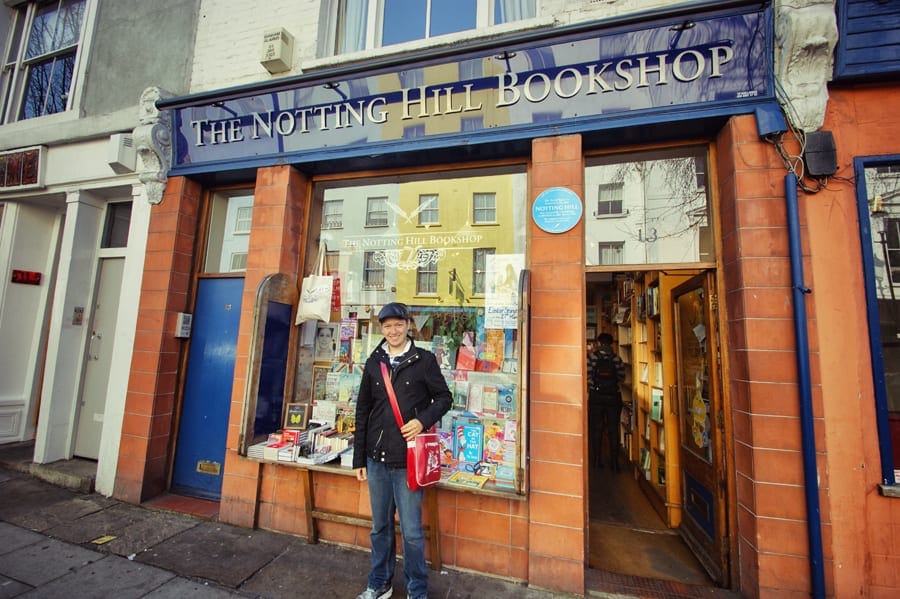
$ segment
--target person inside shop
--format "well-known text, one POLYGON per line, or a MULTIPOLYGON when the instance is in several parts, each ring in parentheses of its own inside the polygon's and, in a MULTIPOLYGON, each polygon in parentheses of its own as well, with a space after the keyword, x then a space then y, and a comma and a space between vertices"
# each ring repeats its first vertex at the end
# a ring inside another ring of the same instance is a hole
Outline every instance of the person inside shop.
POLYGON ((619 424, 621 416, 622 402, 619 385, 625 380, 625 365, 613 348, 614 338, 608 333, 602 333, 596 337, 596 346, 588 356, 587 367, 589 386, 589 442, 592 461, 595 466, 602 467, 602 443, 604 435, 607 439, 609 466, 615 473, 621 471, 618 459, 619 439, 619 424))
POLYGON ((384 339, 366 361, 358 394, 354 437, 353 466, 357 479, 368 483, 372 516, 371 543, 371 570, 367 579, 367 588, 356 599, 384 599, 392 595, 392 580, 396 563, 396 548, 394 526, 395 510, 399 515, 403 548, 403 568, 408 597, 414 599, 427 598, 428 572, 425 557, 425 539, 422 524, 422 488, 412 491, 408 488, 406 471, 407 441, 413 440, 416 435, 436 424, 451 407, 452 396, 433 353, 416 346, 409 333, 411 320, 407 306, 394 301, 385 305, 377 315, 384 339), (387 364, 404 425, 399 427, 392 410, 381 371, 381 363, 387 364))

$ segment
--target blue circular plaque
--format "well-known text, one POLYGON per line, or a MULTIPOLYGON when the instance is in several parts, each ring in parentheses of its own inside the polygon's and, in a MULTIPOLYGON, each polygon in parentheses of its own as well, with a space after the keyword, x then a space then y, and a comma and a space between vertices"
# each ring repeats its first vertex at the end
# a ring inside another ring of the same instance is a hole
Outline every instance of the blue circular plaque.
POLYGON ((560 187, 554 187, 546 190, 539 194, 532 207, 532 216, 536 225, 545 232, 554 233, 562 233, 570 230, 580 221, 583 213, 582 203, 577 194, 568 188, 560 187))

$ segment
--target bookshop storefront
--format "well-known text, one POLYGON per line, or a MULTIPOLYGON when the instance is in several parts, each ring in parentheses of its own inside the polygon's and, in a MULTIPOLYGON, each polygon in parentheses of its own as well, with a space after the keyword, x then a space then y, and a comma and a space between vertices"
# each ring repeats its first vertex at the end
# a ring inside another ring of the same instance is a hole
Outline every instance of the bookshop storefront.
MULTIPOLYGON (((173 163, 164 199, 152 212, 138 328, 115 495, 139 503, 167 490, 219 500, 221 521, 368 547, 368 493, 344 464, 362 365, 380 339, 374 316, 385 302, 401 301, 410 307, 416 344, 435 352, 454 397, 453 408, 438 426, 445 448, 443 481, 427 498, 431 564, 466 569, 583 595, 588 546, 586 332, 612 331, 622 347, 644 342, 647 354, 628 356, 633 386, 647 385, 646 417, 635 426, 649 426, 656 391, 667 411, 676 404, 674 349, 653 323, 672 319, 673 288, 700 275, 706 279, 680 292, 686 311, 700 297, 727 296, 722 263, 739 258, 720 217, 735 200, 733 145, 764 146, 759 137, 783 125, 771 82, 771 16, 766 10, 749 9, 661 21, 560 30, 551 38, 533 35, 381 63, 375 68, 353 67, 159 102, 173 114, 173 163), (301 280, 308 275, 330 276, 331 305, 322 318, 296 322, 301 280), (584 309, 589 282, 602 281, 608 288, 584 309), (643 304, 657 288, 664 306, 643 304)), ((662 460, 666 437, 654 429, 653 463, 646 463, 637 446, 626 455, 635 475, 653 483, 660 506, 682 503, 677 459, 662 460)), ((714 517, 696 523, 698 536, 712 536, 719 585, 737 585, 733 513, 722 500, 714 517)), ((699 399, 687 428, 696 432, 697 463, 730 463, 729 449, 702 429, 721 416, 699 399)), ((733 475, 727 467, 712 489, 728 498, 734 493, 733 475)), ((686 363, 690 376, 702 377, 698 364, 686 363)), ((694 327, 683 341, 702 340, 694 327)), ((672 513, 666 522, 678 527, 681 515, 672 513)), ((724 298, 714 319, 727 310, 724 298)))

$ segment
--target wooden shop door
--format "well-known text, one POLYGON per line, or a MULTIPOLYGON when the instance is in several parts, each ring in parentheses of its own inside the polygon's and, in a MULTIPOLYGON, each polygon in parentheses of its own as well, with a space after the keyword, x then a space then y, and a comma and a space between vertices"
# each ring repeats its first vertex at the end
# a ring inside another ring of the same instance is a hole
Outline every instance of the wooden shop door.
POLYGON ((198 281, 197 298, 194 311, 175 455, 171 488, 173 492, 215 500, 220 498, 234 375, 236 352, 244 278, 203 278, 198 281))
POLYGON ((729 561, 724 434, 725 417, 722 405, 715 288, 715 274, 709 271, 690 279, 673 290, 676 355, 676 391, 680 415, 680 455, 683 511, 679 531, 714 581, 723 586, 728 585, 729 561))

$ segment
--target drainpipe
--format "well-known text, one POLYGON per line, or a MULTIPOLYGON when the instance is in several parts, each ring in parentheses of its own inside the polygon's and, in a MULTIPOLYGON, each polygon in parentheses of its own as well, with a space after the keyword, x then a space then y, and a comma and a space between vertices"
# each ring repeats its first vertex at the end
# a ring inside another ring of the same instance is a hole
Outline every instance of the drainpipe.
POLYGON ((825 593, 821 523, 813 416, 806 305, 804 295, 812 291, 803 284, 803 274, 796 174, 790 173, 785 176, 785 191, 789 240, 794 325, 798 374, 805 496, 807 512, 812 594, 813 599, 824 599, 825 593))

